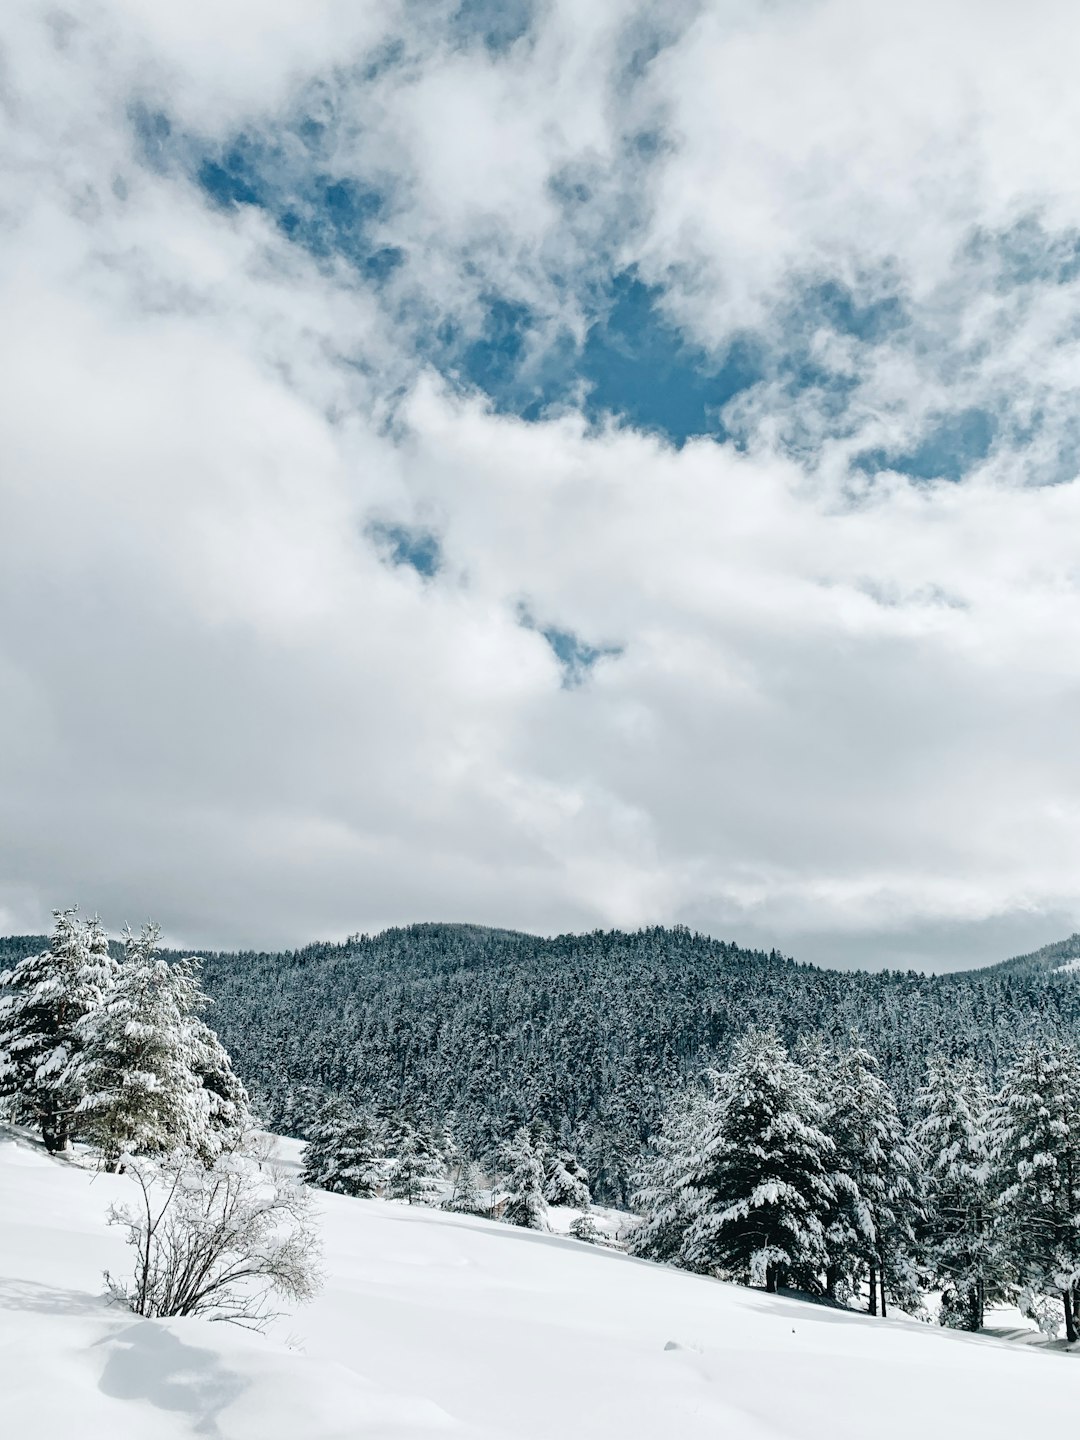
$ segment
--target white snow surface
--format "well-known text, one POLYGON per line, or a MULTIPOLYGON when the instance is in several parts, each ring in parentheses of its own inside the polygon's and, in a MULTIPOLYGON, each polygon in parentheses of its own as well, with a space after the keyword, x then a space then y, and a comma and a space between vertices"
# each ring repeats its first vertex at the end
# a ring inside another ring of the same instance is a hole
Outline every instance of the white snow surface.
POLYGON ((22 1137, 0 1129, 0 1432, 24 1440, 167 1440, 191 1436, 225 1440, 459 1440, 651 1440, 717 1436, 725 1440, 908 1440, 914 1435, 986 1440, 1047 1432, 1075 1414, 1076 1369, 1045 1353, 904 1321, 876 1320, 695 1277, 564 1238, 388 1202, 320 1195, 328 1281, 320 1298, 262 1336, 198 1320, 143 1321, 102 1300, 102 1269, 127 1270, 127 1252, 119 1233, 104 1226, 104 1209, 130 1183, 49 1158, 22 1137))

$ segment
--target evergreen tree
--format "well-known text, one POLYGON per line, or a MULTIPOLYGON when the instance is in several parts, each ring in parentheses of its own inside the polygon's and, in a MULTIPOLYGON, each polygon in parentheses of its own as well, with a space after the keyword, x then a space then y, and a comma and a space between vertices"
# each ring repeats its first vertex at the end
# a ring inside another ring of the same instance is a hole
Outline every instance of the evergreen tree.
POLYGON ((503 1155, 505 1200, 502 1215, 504 1222, 535 1230, 544 1231, 548 1229, 547 1206, 544 1196, 544 1174, 542 1160, 527 1129, 522 1127, 504 1148, 503 1155))
POLYGON ((990 1094, 980 1069, 971 1061, 950 1062, 934 1056, 929 1063, 926 1083, 918 1098, 919 1117, 913 1133, 924 1176, 925 1211, 920 1231, 929 1275, 942 1292, 941 1324, 974 1332, 982 1328, 987 1297, 995 1287, 995 1251, 990 1183, 990 1094))
POLYGON ((406 1117, 399 1117, 394 1124, 388 1142, 391 1158, 387 1180, 387 1194, 390 1198, 406 1200, 410 1204, 435 1204, 444 1170, 443 1161, 429 1133, 406 1117))
POLYGON ((586 1210, 591 1202, 587 1172, 569 1151, 562 1149, 550 1153, 547 1157, 545 1168, 544 1196, 549 1205, 562 1206, 586 1210))
POLYGON ((18 1109, 40 1127, 47 1150, 65 1150, 74 1131, 81 1089, 72 1069, 82 1047, 80 1026, 101 1004, 113 984, 116 966, 109 952, 107 937, 99 920, 80 921, 75 908, 54 911, 54 930, 47 950, 24 958, 0 977, 0 1043, 0 1093, 14 1097, 18 1109))
POLYGON ((306 1183, 329 1191, 368 1199, 376 1195, 384 1173, 385 1139, 382 1128, 370 1114, 339 1102, 328 1106, 314 1127, 303 1153, 303 1177, 306 1183))
POLYGON ((916 1242, 913 1228, 918 1206, 918 1163, 890 1089, 881 1077, 875 1057, 852 1035, 848 1049, 840 1055, 832 1071, 824 1122, 836 1146, 832 1187, 835 1199, 826 1222, 831 1281, 837 1269, 858 1275, 864 1269, 868 1281, 870 1314, 887 1314, 887 1295, 909 1310, 920 1306, 915 1262, 916 1242))
POLYGON ((84 1015, 74 1028, 82 1049, 66 1073, 83 1091, 78 1107, 79 1129, 100 1149, 106 1168, 115 1170, 123 1153, 158 1154, 182 1147, 207 1157, 221 1147, 211 1119, 215 1107, 202 1083, 201 1069, 207 1062, 207 1033, 190 1022, 206 1002, 198 984, 199 961, 189 957, 171 965, 159 954, 159 928, 149 923, 138 937, 126 933, 125 955, 112 988, 102 1003, 84 1015))
POLYGON ((695 1190, 694 1215, 683 1240, 682 1255, 696 1269, 745 1280, 773 1291, 786 1280, 804 1288, 816 1289, 827 1262, 823 1220, 834 1197, 829 1177, 836 1147, 820 1128, 822 1112, 806 1074, 790 1059, 774 1031, 752 1029, 737 1044, 731 1066, 721 1079, 718 1101, 690 1163, 688 1181, 695 1190))
POLYGON ((642 1219, 629 1238, 629 1252, 640 1257, 686 1267, 683 1250, 686 1233, 695 1215, 699 1196, 692 1181, 693 1163, 703 1135, 718 1119, 717 1074, 710 1072, 710 1094, 696 1086, 676 1097, 661 1121, 659 1128, 638 1168, 632 1202, 642 1219))
POLYGON ((591 1215, 586 1212, 576 1217, 570 1226, 569 1232, 571 1237, 590 1244, 598 1244, 601 1240, 601 1234, 591 1215))
POLYGON ((1078 1332, 1076 1282, 1080 1272, 1080 1057, 1074 1047, 1056 1039, 1040 1039, 1027 1043, 1010 1071, 995 1106, 994 1163, 1003 1262, 1025 1308, 1034 1315, 1040 1312, 1040 1297, 1056 1295, 1062 1303, 1068 1340, 1075 1341, 1078 1332))
MULTIPOLYGON (((235 1148, 254 1124, 249 1098, 245 1087, 233 1069, 231 1058, 214 1030, 209 1027, 198 1014, 188 1012, 186 1017, 187 1047, 189 1052, 191 1069, 202 1090, 202 1099, 206 1107, 207 1129, 200 1147, 201 1157, 209 1163, 220 1151, 235 1148)), ((193 1004, 200 1007, 210 1002, 199 988, 193 1004)))
POLYGON ((445 1203, 445 1208, 458 1213, 480 1215, 489 1214, 490 1206, 486 1197, 486 1182, 480 1166, 474 1161, 466 1157, 459 1157, 452 1173, 452 1185, 451 1192, 445 1203))

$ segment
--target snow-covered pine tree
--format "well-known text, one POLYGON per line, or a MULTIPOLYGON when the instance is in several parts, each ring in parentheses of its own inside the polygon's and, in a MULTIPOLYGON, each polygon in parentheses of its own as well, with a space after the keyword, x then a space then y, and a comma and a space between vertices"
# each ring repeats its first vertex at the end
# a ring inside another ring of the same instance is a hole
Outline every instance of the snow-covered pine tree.
MULTIPOLYGON (((209 1164, 220 1151, 235 1148, 254 1125, 248 1093, 232 1067, 231 1058, 215 1032, 197 1013, 189 1013, 186 1019, 191 1068, 201 1086, 207 1109, 208 1129, 201 1146, 200 1157, 209 1164)), ((200 1008, 210 1002, 200 989, 195 1004, 200 1008)))
POLYGON ((1074 1047, 1060 1040, 1046 1037, 1029 1042, 1020 1052, 994 1105, 993 1177, 998 1198, 999 1232, 1007 1275, 1030 1314, 1039 1314, 1041 1297, 1056 1296, 1062 1304, 1068 1340, 1078 1338, 1077 1279, 1080 1274, 1080 1057, 1074 1047))
POLYGON ((717 1123, 717 1074, 709 1073, 707 1090, 695 1085, 676 1097, 665 1113, 635 1176, 632 1203, 643 1219, 629 1237, 628 1250, 639 1257, 690 1268, 682 1253, 685 1235, 695 1215, 698 1196, 692 1182, 692 1167, 705 1133, 717 1123))
POLYGON ((445 1166, 432 1137, 426 1129, 413 1123, 409 1118, 401 1116, 393 1123, 387 1141, 390 1162, 387 1177, 386 1193, 390 1198, 406 1200, 410 1204, 432 1205, 436 1203, 445 1166))
POLYGON ((103 927, 97 917, 83 923, 74 908, 54 911, 54 927, 48 950, 23 959, 0 977, 0 1064, 0 1093, 14 1097, 18 1111, 40 1127, 47 1150, 66 1150, 75 1125, 76 1113, 82 1090, 71 1069, 81 1047, 79 1023, 99 1007, 113 984, 116 969, 103 927))
POLYGON ((310 1185, 351 1196, 369 1198, 376 1194, 384 1175, 385 1139, 383 1129, 370 1113, 339 1102, 328 1105, 314 1127, 303 1154, 303 1179, 310 1185))
POLYGON ((208 1058, 206 1033, 191 1022, 207 1002, 198 985, 199 961, 189 957, 170 965, 159 953, 160 930, 149 923, 138 937, 127 932, 124 958, 111 989, 101 1004, 83 1016, 74 1029, 82 1048, 65 1073, 82 1091, 77 1113, 79 1131, 100 1149, 106 1169, 116 1169, 122 1153, 159 1154, 182 1146, 201 1156, 213 1155, 221 1147, 211 1119, 215 1107, 201 1080, 208 1058))
POLYGON ((544 1193, 545 1199, 549 1205, 562 1206, 586 1210, 591 1202, 587 1173, 571 1152, 561 1149, 549 1153, 546 1159, 544 1193))
POLYGON ((574 1219, 569 1228, 569 1234, 576 1239, 591 1244, 597 1244, 601 1242, 601 1233, 590 1213, 585 1212, 574 1219))
POLYGON ((478 1163, 464 1156, 459 1156, 454 1167, 451 1192, 445 1203, 445 1208, 458 1213, 480 1215, 487 1215, 491 1209, 486 1193, 486 1183, 484 1175, 478 1163))
POLYGON ((970 1061, 950 1062, 941 1057, 930 1058, 926 1081, 917 1099, 918 1117, 913 1136, 924 1178, 924 1210, 919 1232, 927 1269, 934 1284, 942 1290, 941 1324, 974 1332, 982 1328, 987 1297, 996 1287, 996 1254, 990 1186, 990 1094, 980 1067, 970 1061))
POLYGON ((832 1189, 836 1198, 826 1225, 831 1281, 838 1266, 853 1281, 863 1269, 868 1279, 870 1314, 887 1314, 887 1296, 908 1310, 919 1307, 914 1226, 918 1211, 918 1162, 889 1087, 880 1076, 878 1062, 853 1033, 848 1048, 837 1058, 829 1080, 824 1123, 836 1146, 832 1189))
POLYGON ((827 1260, 823 1220, 834 1197, 830 1177, 836 1147, 820 1127, 822 1111, 806 1073, 791 1060, 774 1030, 750 1029, 736 1045, 731 1065, 721 1078, 716 1105, 689 1165, 688 1182, 697 1192, 694 1216, 683 1240, 682 1255, 691 1267, 761 1285, 771 1292, 786 1281, 811 1290, 819 1288, 827 1260))
POLYGON ((445 1178, 450 1188, 442 1202, 443 1208, 456 1213, 481 1215, 489 1213, 490 1205, 486 1192, 486 1180, 480 1165, 462 1148, 457 1139, 455 1115, 451 1112, 436 1128, 433 1138, 443 1162, 445 1178))
MULTIPOLYGON (((825 1294, 832 1301, 845 1304, 858 1292, 862 1280, 867 1274, 864 1257, 875 1246, 872 1220, 851 1172, 852 1167, 838 1144, 829 1176, 833 1196, 823 1216, 827 1262, 825 1273, 825 1294)), ((815 1036, 796 1047, 797 1061, 804 1069, 822 1108, 822 1126, 836 1144, 835 1130, 843 1131, 842 1117, 843 1099, 837 1076, 838 1060, 836 1053, 826 1047, 820 1036, 815 1036)))
POLYGON ((503 1149, 502 1160, 504 1172, 503 1187, 506 1195, 501 1218, 507 1223, 543 1232, 548 1229, 547 1206, 544 1196, 544 1173, 542 1159, 527 1129, 522 1126, 503 1149))

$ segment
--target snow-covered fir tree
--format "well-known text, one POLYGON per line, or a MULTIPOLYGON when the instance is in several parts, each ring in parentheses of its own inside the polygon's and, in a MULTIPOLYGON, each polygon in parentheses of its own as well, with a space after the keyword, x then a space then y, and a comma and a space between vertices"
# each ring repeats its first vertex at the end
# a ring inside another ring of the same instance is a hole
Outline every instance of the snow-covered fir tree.
POLYGON ((0 1092, 14 1099, 16 1112, 40 1127, 47 1150, 65 1150, 74 1131, 82 1088, 72 1068, 83 1046, 81 1025, 102 1003, 114 982, 116 967, 109 951, 108 939, 98 918, 81 921, 75 908, 54 911, 54 930, 47 950, 25 958, 0 976, 0 1009, 0 1092))
POLYGON ((941 1057, 930 1058, 926 1082, 917 1099, 918 1115, 913 1138, 920 1157, 924 1189, 924 1207, 920 1225, 921 1246, 929 1280, 942 1292, 940 1323, 975 1332, 983 1326, 986 1301, 996 1288, 998 1270, 990 1182, 990 1093, 980 1068, 972 1061, 950 1062, 941 1057))
POLYGON ((431 1133, 405 1116, 399 1116, 392 1122, 386 1142, 390 1160, 385 1191, 390 1198, 405 1200, 410 1204, 432 1205, 436 1203, 445 1169, 445 1164, 431 1133))
POLYGON ((74 1029, 81 1049, 65 1073, 82 1092, 77 1111, 79 1131, 100 1149, 106 1168, 115 1169, 123 1153, 157 1154, 182 1147, 208 1159, 239 1135, 247 1120, 246 1097, 219 1042, 197 1014, 207 1002, 198 984, 199 962, 190 957, 171 964, 160 955, 160 929, 149 923, 138 936, 126 934, 124 960, 104 1001, 81 1018, 74 1029), (207 1076, 216 1089, 203 1085, 207 1076))
POLYGON ((693 1164, 702 1136, 718 1122, 717 1073, 709 1072, 707 1090, 696 1085, 674 1098, 637 1170, 632 1202, 642 1219, 629 1238, 629 1250, 637 1256, 684 1267, 683 1248, 686 1233, 696 1213, 698 1194, 692 1180, 693 1164))
POLYGON ((773 1292, 781 1282, 815 1289, 827 1263, 823 1220, 834 1198, 830 1178, 836 1146, 820 1127, 823 1112, 805 1072, 791 1060, 774 1031, 751 1029, 736 1046, 731 1066, 721 1078, 717 1100, 690 1162, 687 1180, 696 1193, 693 1217, 683 1240, 681 1256, 696 1269, 761 1285, 773 1292))
POLYGON ((501 1218, 507 1223, 535 1230, 548 1230, 547 1204, 544 1197, 544 1171, 542 1158, 527 1128, 521 1127, 506 1145, 502 1153, 504 1201, 501 1218))
POLYGON ((601 1240, 601 1233, 592 1216, 586 1212, 576 1217, 570 1226, 569 1232, 572 1237, 589 1244, 598 1244, 601 1240))
POLYGON ((1079 1329, 1077 1311, 1077 1280, 1080 1275, 1080 1056, 1073 1046, 1050 1037, 1031 1041, 1022 1049, 995 1103, 993 1164, 998 1208, 998 1231, 1007 1278, 1018 1293, 1022 1308, 1035 1319, 1043 1314, 1046 1299, 1056 1296, 1062 1307, 1068 1340, 1076 1340, 1079 1329))
POLYGON ((488 1214, 491 1200, 486 1192, 487 1183, 480 1165, 461 1148, 456 1135, 455 1117, 452 1112, 436 1130, 433 1139, 442 1158, 445 1179, 449 1187, 442 1203, 444 1209, 463 1214, 488 1214))
POLYGON ((550 1152, 546 1158, 545 1169, 544 1195, 548 1205, 563 1206, 586 1210, 591 1202, 587 1172, 573 1154, 563 1148, 550 1152))
MULTIPOLYGON (((211 1159, 221 1150, 232 1148, 254 1125, 249 1098, 245 1087, 235 1072, 229 1054, 214 1031, 198 1013, 189 1013, 186 1020, 191 1067, 202 1088, 207 1111, 208 1131, 202 1146, 204 1158, 211 1159)), ((211 1003, 199 987, 195 1004, 199 1008, 211 1003)))
POLYGON ((835 1295, 838 1277, 842 1277, 846 1295, 866 1276, 870 1313, 886 1315, 888 1297, 908 1310, 920 1307, 914 1227, 918 1212, 918 1161, 892 1093, 880 1074, 877 1060, 853 1035, 847 1048, 820 1074, 819 1085, 824 1080, 823 1123, 836 1147, 832 1170, 833 1201, 826 1220, 826 1248, 829 1256, 828 1289, 835 1295))
POLYGON ((450 1173, 451 1190, 445 1202, 445 1208, 458 1213, 480 1215, 489 1214, 490 1205, 484 1173, 477 1162, 465 1156, 458 1156, 450 1173))
POLYGON ((330 1191, 358 1197, 370 1198, 377 1194, 385 1173, 385 1129, 370 1112, 356 1109, 343 1102, 331 1102, 314 1125, 303 1153, 303 1177, 306 1183, 330 1191))

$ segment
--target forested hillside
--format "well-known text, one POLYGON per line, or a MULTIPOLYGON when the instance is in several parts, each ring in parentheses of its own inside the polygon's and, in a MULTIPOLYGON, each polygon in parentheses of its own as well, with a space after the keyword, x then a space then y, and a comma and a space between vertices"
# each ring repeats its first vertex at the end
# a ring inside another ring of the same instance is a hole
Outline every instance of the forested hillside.
MULTIPOLYGON (((774 1025, 789 1047, 809 1032, 840 1041, 855 1027, 873 1050, 905 1110, 921 1082, 928 1054, 979 1059, 994 1085, 1024 1038, 1049 1031, 1080 1039, 1080 975, 1057 968, 1080 956, 1080 936, 1003 965, 952 976, 829 971, 671 928, 541 938, 462 925, 420 925, 284 953, 206 953, 203 980, 215 1003, 209 1017, 270 1125, 302 1134, 326 1091, 442 1119, 452 1112, 460 1139, 476 1154, 487 1155, 522 1123, 542 1122, 582 1158, 601 1198, 625 1200, 628 1175, 674 1089, 703 1066, 727 1059, 733 1041, 751 1024, 774 1025)), ((18 937, 0 942, 0 961, 42 947, 45 937, 18 937)))

